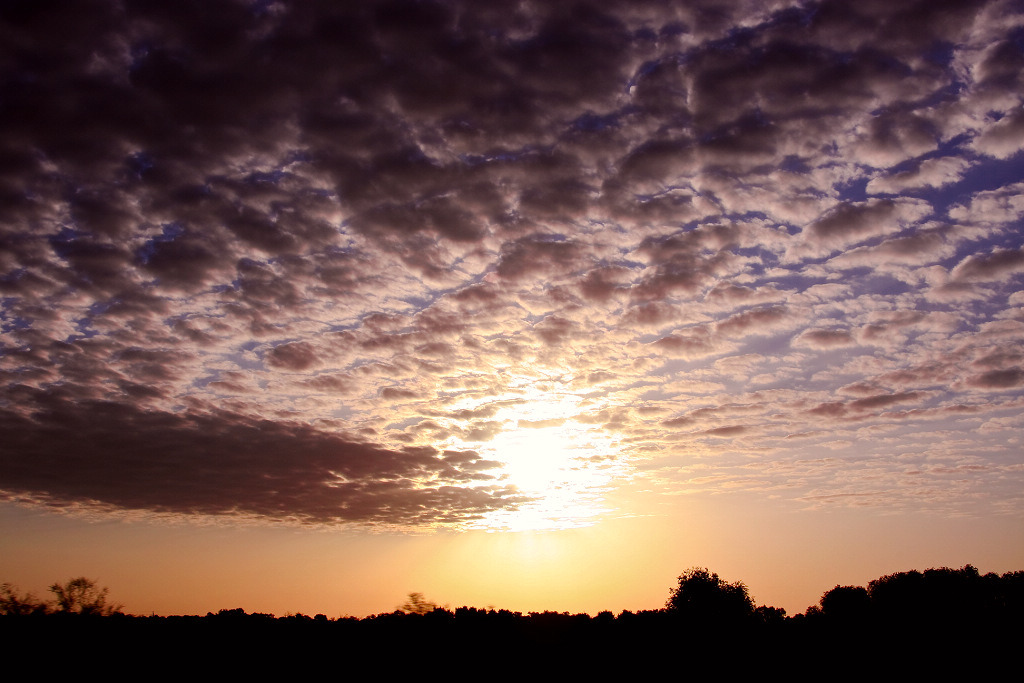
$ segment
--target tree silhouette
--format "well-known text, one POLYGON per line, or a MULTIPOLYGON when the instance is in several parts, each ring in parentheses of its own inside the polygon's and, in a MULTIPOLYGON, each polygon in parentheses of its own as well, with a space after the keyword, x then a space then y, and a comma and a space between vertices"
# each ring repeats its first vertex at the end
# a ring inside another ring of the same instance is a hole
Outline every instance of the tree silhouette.
POLYGON ((856 586, 837 586, 823 594, 820 600, 821 609, 824 615, 831 619, 839 619, 852 622, 858 622, 867 618, 869 614, 871 603, 868 591, 864 587, 856 586))
POLYGON ((108 587, 100 588, 94 580, 84 577, 78 577, 69 580, 64 584, 55 583, 48 588, 55 596, 55 608, 57 612, 84 615, 107 616, 119 611, 123 606, 117 604, 107 604, 108 587))
POLYGON ((746 586, 741 582, 728 583, 706 568, 694 567, 686 571, 678 577, 678 585, 672 590, 666 605, 667 610, 689 621, 710 624, 738 623, 749 619, 754 613, 754 604, 748 594, 746 586))
POLYGON ((437 604, 426 600, 423 594, 418 592, 410 592, 407 597, 407 601, 397 609, 410 614, 424 615, 434 611, 438 606, 437 604))

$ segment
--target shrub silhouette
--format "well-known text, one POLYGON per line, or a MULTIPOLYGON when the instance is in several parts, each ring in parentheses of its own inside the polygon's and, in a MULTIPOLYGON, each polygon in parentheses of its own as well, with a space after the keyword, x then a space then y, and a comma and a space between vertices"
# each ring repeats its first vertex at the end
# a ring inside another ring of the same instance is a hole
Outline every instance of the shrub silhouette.
POLYGON ((23 616, 34 614, 47 614, 50 607, 44 602, 37 599, 32 593, 20 594, 15 586, 9 583, 2 583, 0 587, 0 615, 23 616))

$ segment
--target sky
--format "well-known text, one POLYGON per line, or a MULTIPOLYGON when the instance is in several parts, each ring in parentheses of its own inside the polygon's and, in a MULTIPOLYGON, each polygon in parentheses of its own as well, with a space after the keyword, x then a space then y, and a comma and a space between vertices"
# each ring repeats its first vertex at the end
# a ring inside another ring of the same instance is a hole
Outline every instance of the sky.
POLYGON ((224 608, 362 616, 394 609, 413 590, 443 605, 588 612, 659 608, 680 572, 697 565, 746 583, 756 601, 800 613, 836 583, 862 585, 887 572, 971 563, 984 572, 1024 570, 1024 4, 1004 1, 528 1, 21 0, 0 7, 0 579, 41 595, 53 581, 90 575, 133 613, 199 614, 224 608))

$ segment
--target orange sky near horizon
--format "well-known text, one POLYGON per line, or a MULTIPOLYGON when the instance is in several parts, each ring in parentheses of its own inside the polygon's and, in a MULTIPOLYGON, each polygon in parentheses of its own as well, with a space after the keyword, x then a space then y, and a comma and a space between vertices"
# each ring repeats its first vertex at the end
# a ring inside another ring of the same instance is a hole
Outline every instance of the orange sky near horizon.
POLYGON ((453 609, 464 605, 521 611, 618 612, 661 608, 678 575, 691 566, 705 566, 729 581, 744 581, 756 603, 785 608, 789 615, 803 612, 834 585, 864 585, 885 573, 973 563, 982 573, 1015 571, 1024 565, 1019 520, 1003 526, 965 518, 937 522, 928 515, 868 516, 833 510, 808 515, 789 510, 743 509, 730 500, 680 500, 674 516, 617 518, 575 529, 510 532, 447 532, 419 534, 322 530, 112 521, 88 521, 21 510, 1 518, 4 580, 44 598, 48 584, 83 574, 111 588, 110 598, 135 614, 200 614, 241 607, 248 612, 362 617, 396 609, 410 592, 420 592, 433 602, 453 609))

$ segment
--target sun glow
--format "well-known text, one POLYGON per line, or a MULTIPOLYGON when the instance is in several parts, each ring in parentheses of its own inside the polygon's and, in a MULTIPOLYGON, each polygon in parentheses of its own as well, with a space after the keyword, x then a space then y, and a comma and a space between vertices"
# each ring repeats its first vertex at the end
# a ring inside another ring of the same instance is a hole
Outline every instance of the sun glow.
POLYGON ((512 485, 534 500, 513 511, 502 511, 488 516, 481 526, 491 529, 528 530, 577 527, 590 524, 597 515, 608 511, 602 499, 614 479, 626 474, 626 464, 618 458, 617 435, 607 432, 600 426, 579 421, 578 416, 588 414, 581 397, 569 394, 559 396, 539 395, 529 401, 509 400, 497 410, 493 420, 501 424, 502 430, 489 441, 452 443, 456 447, 475 449, 488 459, 503 463, 495 472, 506 483, 512 485))
POLYGON ((576 482, 581 472, 582 462, 576 462, 577 449, 569 432, 561 428, 546 427, 520 429, 504 432, 494 439, 491 445, 497 457, 505 463, 505 471, 511 482, 527 493, 540 493, 570 485, 576 482))

